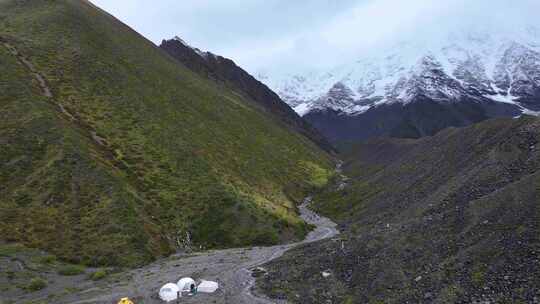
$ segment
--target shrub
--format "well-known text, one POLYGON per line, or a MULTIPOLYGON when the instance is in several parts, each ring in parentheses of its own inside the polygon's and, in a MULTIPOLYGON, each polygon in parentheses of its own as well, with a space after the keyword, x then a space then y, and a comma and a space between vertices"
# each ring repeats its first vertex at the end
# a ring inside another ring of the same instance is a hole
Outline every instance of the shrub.
POLYGON ((57 259, 56 256, 52 255, 44 255, 46 256, 42 256, 38 258, 37 257, 37 262, 41 264, 51 264, 55 263, 57 259))
POLYGON ((107 275, 107 271, 103 269, 100 269, 91 274, 90 278, 95 281, 100 280, 106 277, 107 275))
POLYGON ((261 246, 265 246, 274 245, 278 243, 279 242, 279 238, 276 232, 274 231, 259 231, 255 237, 253 241, 254 244, 261 246))
POLYGON ((47 282, 44 280, 40 278, 32 278, 30 282, 28 286, 27 285, 27 290, 32 291, 37 291, 43 289, 47 286, 47 282))
POLYGON ((58 270, 58 274, 66 276, 71 276, 78 275, 84 273, 84 267, 77 265, 68 265, 62 267, 58 270))
POLYGON ((482 285, 484 281, 485 277, 485 275, 483 271, 481 270, 477 270, 472 273, 471 278, 472 282, 477 286, 482 285))

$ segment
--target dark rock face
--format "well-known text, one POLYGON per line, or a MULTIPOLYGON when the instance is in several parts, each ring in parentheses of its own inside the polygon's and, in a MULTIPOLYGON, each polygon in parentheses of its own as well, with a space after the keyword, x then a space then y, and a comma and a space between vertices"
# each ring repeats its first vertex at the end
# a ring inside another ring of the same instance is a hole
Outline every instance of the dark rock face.
POLYGON ((207 52, 202 52, 195 48, 189 46, 179 39, 163 40, 160 47, 171 56, 181 62, 192 71, 223 84, 229 86, 250 99, 256 102, 259 107, 268 112, 288 127, 307 137, 328 152, 334 153, 334 149, 330 143, 315 129, 290 108, 286 103, 281 100, 279 96, 262 83, 257 80, 244 70, 235 64, 232 60, 207 52))
POLYGON ((498 76, 496 80, 496 85, 503 90, 508 90, 511 95, 526 99, 532 97, 537 97, 537 94, 540 87, 540 63, 537 58, 540 58, 540 53, 525 47, 519 44, 514 44, 506 50, 501 61, 496 67, 498 76))
POLYGON ((326 95, 322 97, 318 102, 325 104, 329 108, 338 108, 346 106, 346 105, 354 102, 354 99, 352 98, 353 94, 352 90, 343 84, 339 82, 332 87, 326 95))
POLYGON ((534 88, 536 89, 532 90, 530 95, 525 97, 521 97, 520 99, 520 103, 527 107, 529 109, 536 112, 540 111, 540 88, 534 88))
POLYGON ((416 138, 433 135, 443 129, 449 127, 462 127, 494 117, 516 116, 521 113, 517 107, 509 104, 499 103, 484 99, 480 102, 470 98, 464 98, 457 102, 437 102, 425 96, 420 96, 413 102, 406 104, 397 103, 391 104, 385 104, 372 108, 366 112, 359 115, 347 115, 338 111, 328 110, 312 111, 303 117, 319 130, 325 136, 335 142, 366 140, 373 137, 386 136, 408 138, 416 138))

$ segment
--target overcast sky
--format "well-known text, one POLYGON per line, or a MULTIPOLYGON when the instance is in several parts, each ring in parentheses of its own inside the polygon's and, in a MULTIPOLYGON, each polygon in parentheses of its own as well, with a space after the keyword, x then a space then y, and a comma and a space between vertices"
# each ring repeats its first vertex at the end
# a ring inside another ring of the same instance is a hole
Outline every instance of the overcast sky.
POLYGON ((192 46, 231 58, 252 73, 274 69, 300 69, 307 66, 325 68, 351 60, 365 52, 406 37, 424 32, 434 34, 446 27, 457 24, 472 24, 489 20, 491 24, 506 27, 519 26, 527 22, 539 27, 540 0, 180 0, 90 0, 95 4, 111 13, 157 44, 163 39, 179 36, 192 46))

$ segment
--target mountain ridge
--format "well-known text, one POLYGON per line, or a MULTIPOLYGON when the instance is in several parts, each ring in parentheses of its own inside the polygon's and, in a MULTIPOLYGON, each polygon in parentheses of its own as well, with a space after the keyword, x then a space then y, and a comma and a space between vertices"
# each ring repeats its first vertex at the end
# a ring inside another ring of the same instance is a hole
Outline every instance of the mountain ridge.
POLYGON ((323 149, 330 153, 335 153, 335 150, 327 140, 315 129, 293 111, 294 110, 281 100, 279 96, 240 67, 235 64, 233 60, 208 52, 204 52, 189 45, 178 36, 170 40, 163 40, 160 47, 172 57, 178 60, 193 71, 211 79, 215 81, 229 86, 257 102, 264 109, 273 115, 281 122, 314 141, 323 149))
MULTIPOLYGON (((396 108, 396 104, 401 105, 402 120, 400 124, 407 123, 407 109, 413 108, 416 102, 429 100, 457 111, 453 104, 461 103, 463 108, 469 108, 466 112, 461 111, 460 116, 468 116, 472 108, 483 108, 472 121, 477 122, 487 118, 503 116, 517 116, 521 114, 540 115, 540 39, 532 30, 526 31, 523 37, 513 37, 509 34, 494 34, 490 32, 468 30, 452 34, 434 41, 411 40, 387 49, 381 49, 378 53, 328 71, 314 72, 292 76, 258 75, 299 113, 334 141, 353 140, 355 135, 342 137, 336 136, 332 126, 324 123, 325 118, 335 121, 339 129, 355 120, 354 128, 376 128, 367 117, 386 111, 376 109, 384 106, 396 108)), ((399 125, 372 133, 366 137, 394 135, 392 129, 399 125)), ((461 123, 442 126, 461 126, 461 123)), ((366 139, 364 135, 355 139, 366 139)), ((384 116, 379 116, 380 120, 384 121, 384 116)), ((425 126, 418 125, 419 130, 425 126)))

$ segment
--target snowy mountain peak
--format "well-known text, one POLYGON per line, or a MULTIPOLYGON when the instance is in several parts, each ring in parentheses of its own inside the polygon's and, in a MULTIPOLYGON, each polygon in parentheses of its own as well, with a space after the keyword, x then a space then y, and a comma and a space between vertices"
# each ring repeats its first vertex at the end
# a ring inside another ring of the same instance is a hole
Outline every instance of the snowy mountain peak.
POLYGON ((486 29, 463 30, 455 31, 428 41, 414 40, 398 43, 390 48, 377 50, 376 54, 366 55, 353 62, 325 71, 308 71, 303 73, 283 75, 272 74, 260 75, 259 79, 273 89, 300 114, 304 115, 312 111, 330 110, 337 111, 350 115, 359 115, 374 107, 384 104, 400 103, 406 104, 420 97, 428 98, 438 102, 453 102, 465 98, 469 100, 489 100, 514 104, 524 112, 534 113, 540 109, 540 29, 530 26, 523 30, 494 32, 486 29))

